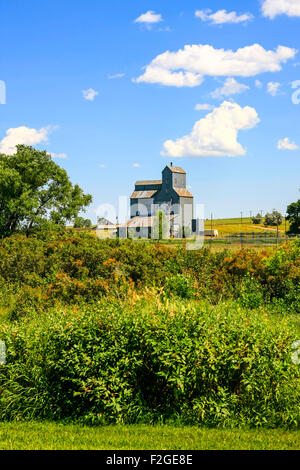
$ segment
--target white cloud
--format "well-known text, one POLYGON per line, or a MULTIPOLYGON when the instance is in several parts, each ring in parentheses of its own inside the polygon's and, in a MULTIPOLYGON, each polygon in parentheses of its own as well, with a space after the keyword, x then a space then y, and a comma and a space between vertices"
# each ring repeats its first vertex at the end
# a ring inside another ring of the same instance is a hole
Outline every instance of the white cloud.
POLYGON ((25 145, 32 146, 39 143, 48 141, 48 134, 56 127, 49 126, 42 128, 38 130, 33 128, 29 128, 25 126, 21 126, 16 128, 11 128, 6 131, 6 136, 0 142, 0 153, 8 155, 13 155, 16 151, 16 145, 25 145))
POLYGON ((217 99, 225 96, 229 96, 242 93, 247 90, 251 88, 250 87, 242 84, 237 81, 233 78, 227 78, 223 86, 224 87, 218 88, 213 92, 211 94, 212 97, 217 99))
POLYGON ((103 164, 99 164, 100 169, 101 168, 105 168, 105 165, 103 164))
POLYGON ((164 143, 164 149, 160 154, 170 157, 180 157, 184 158, 191 157, 224 157, 222 156, 234 157, 245 154, 246 150, 237 140, 239 131, 253 128, 260 120, 255 109, 248 106, 241 108, 238 104, 224 101, 220 106, 195 123, 191 134, 178 139, 174 141, 169 140, 164 143))
POLYGON ((258 44, 241 48, 236 51, 220 49, 216 49, 209 45, 203 45, 186 45, 184 48, 174 52, 167 51, 157 56, 149 65, 145 67, 145 72, 135 80, 135 82, 158 83, 166 86, 185 87, 194 87, 199 85, 203 82, 204 76, 234 76, 247 77, 256 75, 265 72, 277 72, 281 70, 283 65, 287 60, 295 57, 297 50, 282 46, 278 46, 276 51, 266 50, 258 44))
POLYGON ((263 0, 262 11, 264 16, 273 19, 278 15, 286 14, 291 17, 300 17, 300 4, 299 0, 263 0))
POLYGON ((144 14, 140 15, 139 17, 135 19, 134 23, 138 23, 153 24, 163 21, 162 16, 161 14, 157 14, 153 11, 149 10, 144 14))
POLYGON ((50 153, 51 157, 55 159, 57 158, 58 159, 65 159, 67 158, 67 154, 63 153, 58 154, 54 153, 50 153))
POLYGON ((135 163, 134 162, 133 167, 140 167, 140 164, 139 163, 135 163))
POLYGON ((86 100, 90 101, 94 101, 95 97, 100 94, 99 93, 99 92, 91 88, 90 89, 84 90, 82 90, 83 98, 86 100))
POLYGON ((253 15, 249 13, 239 15, 234 11, 228 13, 225 9, 212 13, 212 10, 209 9, 197 10, 194 15, 199 18, 203 21, 208 21, 213 24, 236 23, 246 22, 253 19, 253 15))
POLYGON ((262 82, 259 80, 255 80, 255 86, 258 88, 262 88, 263 86, 262 82))
POLYGON ((119 74, 109 75, 108 78, 110 79, 114 79, 123 78, 125 75, 125 73, 117 73, 119 74))
POLYGON ((268 82, 267 87, 267 92, 272 96, 276 96, 278 94, 279 90, 279 89, 281 85, 279 82, 268 82))
POLYGON ((278 141, 277 146, 278 149, 281 150, 298 150, 299 148, 299 147, 295 142, 291 142, 288 137, 287 137, 283 139, 278 141))
POLYGON ((196 104, 194 109, 198 111, 207 110, 211 110, 215 107, 209 104, 196 104))

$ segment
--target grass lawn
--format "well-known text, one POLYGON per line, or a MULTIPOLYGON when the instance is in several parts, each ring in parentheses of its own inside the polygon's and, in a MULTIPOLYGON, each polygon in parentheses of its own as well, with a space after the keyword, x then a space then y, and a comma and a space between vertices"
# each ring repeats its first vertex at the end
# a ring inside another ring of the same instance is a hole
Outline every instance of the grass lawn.
POLYGON ((0 450, 132 450, 273 450, 298 450, 300 446, 300 432, 296 431, 272 430, 204 429, 193 427, 149 426, 144 425, 124 426, 88 427, 77 425, 68 425, 52 423, 0 423, 0 450))

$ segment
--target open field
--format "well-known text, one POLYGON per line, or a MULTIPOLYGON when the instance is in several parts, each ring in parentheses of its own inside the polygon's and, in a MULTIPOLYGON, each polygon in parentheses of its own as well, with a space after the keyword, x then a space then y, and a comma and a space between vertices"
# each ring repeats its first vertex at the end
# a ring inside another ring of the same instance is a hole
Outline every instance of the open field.
MULTIPOLYGON (((257 233, 270 232, 277 233, 277 227, 267 227, 263 224, 254 225, 250 218, 243 218, 242 223, 241 222, 241 218, 229 218, 227 219, 216 219, 211 222, 211 220, 205 220, 205 229, 214 229, 219 231, 219 235, 220 237, 237 233, 257 233)), ((285 234, 285 230, 289 231, 289 223, 284 220, 282 224, 278 228, 279 232, 281 236, 285 234)))
MULTIPOLYGON (((209 237, 205 237, 205 241, 204 246, 214 251, 219 251, 225 248, 234 251, 244 248, 252 248, 258 251, 270 246, 277 246, 289 239, 286 233, 289 229, 289 222, 284 219, 283 223, 279 226, 277 232, 277 227, 266 227, 264 224, 254 225, 250 217, 244 217, 241 224, 241 218, 231 218, 210 220, 206 219, 204 225, 205 230, 213 229, 218 231, 218 237, 213 239, 209 237)), ((165 240, 149 240, 150 243, 157 243, 173 247, 183 245, 188 240, 178 239, 169 239, 165 240)), ((76 231, 89 233, 97 237, 96 225, 91 228, 76 229, 76 231)), ((104 236, 102 234, 100 238, 110 238, 109 233, 104 236)))
MULTIPOLYGON (((210 218, 204 221, 204 228, 207 230, 214 229, 219 231, 219 235, 225 235, 235 233, 248 233, 277 232, 277 227, 266 227, 263 223, 257 225, 253 224, 251 218, 243 218, 242 223, 241 222, 241 218, 227 218, 223 219, 215 219, 211 222, 210 218)), ((284 219, 283 223, 279 225, 278 229, 281 235, 289 230, 289 222, 284 219)), ((76 229, 76 231, 96 233, 96 225, 89 228, 76 229)), ((67 229, 73 229, 70 225, 67 229)))
POLYGON ((300 432, 296 431, 274 430, 205 429, 195 427, 153 426, 140 425, 126 426, 89 427, 77 425, 68 425, 52 423, 0 423, 0 450, 300 450, 300 432))

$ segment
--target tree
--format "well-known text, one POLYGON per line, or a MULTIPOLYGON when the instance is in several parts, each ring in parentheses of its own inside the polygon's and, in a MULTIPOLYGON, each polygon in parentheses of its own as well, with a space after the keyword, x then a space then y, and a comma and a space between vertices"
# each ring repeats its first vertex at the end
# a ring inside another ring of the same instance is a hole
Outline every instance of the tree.
POLYGON ((15 155, 9 155, 0 154, 0 237, 8 236, 16 232, 23 231, 28 235, 38 229, 49 228, 54 225, 64 226, 68 222, 73 221, 81 211, 93 201, 90 194, 85 195, 78 185, 73 186, 69 179, 67 172, 55 163, 46 151, 39 151, 29 146, 18 145, 15 155))
POLYGON ((158 240, 167 239, 169 238, 167 217, 164 211, 160 210, 158 210, 155 215, 154 219, 153 230, 153 238, 158 240))
POLYGON ((262 215, 258 213, 255 217, 252 218, 252 220, 253 224, 257 224, 257 225, 262 223, 263 219, 262 215))
POLYGON ((77 216, 74 221, 74 228, 86 228, 91 227, 92 223, 90 219, 85 219, 82 217, 77 216))
POLYGON ((278 211, 274 210, 273 209, 272 213, 267 213, 265 217, 265 222, 263 223, 267 226, 277 226, 281 225, 283 221, 283 217, 282 216, 278 211))
POLYGON ((299 234, 300 232, 300 200, 297 200, 299 201, 290 204, 287 209, 287 215, 286 219, 290 222, 290 226, 289 233, 294 234, 299 234))

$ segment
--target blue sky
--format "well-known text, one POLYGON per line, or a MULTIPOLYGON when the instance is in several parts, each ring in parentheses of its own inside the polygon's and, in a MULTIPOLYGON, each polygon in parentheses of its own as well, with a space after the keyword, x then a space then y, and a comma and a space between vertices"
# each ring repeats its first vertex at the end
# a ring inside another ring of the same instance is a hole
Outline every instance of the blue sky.
POLYGON ((300 178, 300 142, 299 127, 300 105, 297 93, 300 83, 292 89, 292 82, 300 81, 300 0, 188 1, 171 0, 157 1, 131 0, 4 0, 0 8, 0 79, 6 83, 6 105, 0 105, 0 151, 6 151, 17 143, 30 143, 53 154, 55 161, 67 170, 72 180, 93 195, 94 202, 86 214, 95 221, 97 208, 104 203, 117 204, 119 195, 130 195, 137 179, 160 179, 163 167, 171 161, 186 170, 189 188, 198 203, 205 204, 205 217, 239 217, 241 210, 246 215, 275 208, 283 212, 289 203, 299 198, 300 178), (206 105, 205 109, 195 110, 196 105, 206 105))

